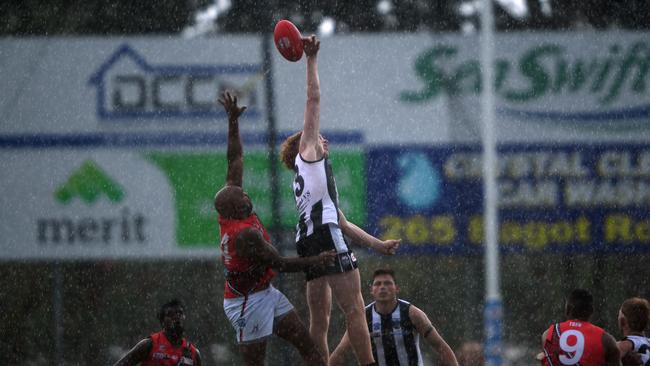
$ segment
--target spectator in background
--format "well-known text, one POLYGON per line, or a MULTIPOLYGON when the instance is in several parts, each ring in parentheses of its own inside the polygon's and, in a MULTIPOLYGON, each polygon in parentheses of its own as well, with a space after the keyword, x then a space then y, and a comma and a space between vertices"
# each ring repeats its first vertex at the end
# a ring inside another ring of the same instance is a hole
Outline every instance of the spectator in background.
MULTIPOLYGON (((373 355, 378 365, 402 366, 423 364, 419 343, 420 336, 428 342, 440 357, 441 365, 450 366, 459 366, 454 353, 437 331, 425 313, 415 306, 404 300, 398 298, 399 288, 396 283, 394 271, 390 269, 378 269, 374 271, 371 292, 374 301, 366 307, 367 328, 369 329, 373 355)), ((336 366, 343 365, 345 361, 345 354, 350 348, 350 340, 347 331, 331 356, 329 366, 336 366)))
POLYGON ((484 352, 482 345, 478 342, 474 341, 469 341, 463 343, 457 351, 456 355, 459 365, 460 366, 481 366, 485 365, 485 361, 484 352))
POLYGON ((650 316, 650 306, 647 300, 637 297, 626 299, 622 304, 618 314, 618 326, 624 337, 617 344, 624 365, 631 364, 640 364, 645 366, 650 364, 650 340, 644 333, 645 329, 647 328, 650 316))
POLYGON ((565 309, 566 321, 552 325, 542 334, 542 346, 544 355, 541 360, 543 366, 575 365, 579 364, 583 366, 621 366, 620 355, 614 338, 603 329, 594 325, 589 322, 594 310, 593 303, 593 296, 585 289, 576 289, 571 292, 566 300, 565 309))
POLYGON ((140 363, 144 366, 188 366, 192 365, 197 366, 201 366, 201 357, 197 348, 183 337, 185 313, 182 303, 178 300, 174 299, 167 303, 163 304, 158 314, 158 318, 163 329, 161 331, 152 334, 139 342, 113 366, 128 366, 135 365, 140 363))

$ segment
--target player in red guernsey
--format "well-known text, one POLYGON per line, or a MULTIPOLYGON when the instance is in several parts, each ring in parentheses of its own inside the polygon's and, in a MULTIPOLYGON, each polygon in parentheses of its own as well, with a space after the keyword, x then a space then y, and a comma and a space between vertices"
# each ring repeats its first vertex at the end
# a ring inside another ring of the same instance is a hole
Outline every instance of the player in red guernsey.
POLYGON ((172 300, 162 306, 158 314, 158 318, 164 330, 154 333, 137 343, 136 345, 113 366, 129 366, 139 364, 142 366, 201 366, 201 359, 200 354, 197 348, 182 336, 184 330, 183 321, 185 317, 183 305, 177 300, 172 300))
POLYGON ((226 278, 224 293, 224 310, 236 332, 237 342, 246 365, 264 365, 267 338, 274 334, 290 342, 300 353, 305 364, 324 366, 326 363, 324 358, 318 351, 307 330, 288 299, 270 283, 274 275, 273 269, 283 272, 295 272, 304 270, 310 267, 318 267, 334 264, 335 252, 324 252, 317 256, 287 258, 280 255, 270 242, 270 238, 264 227, 254 212, 252 202, 243 189, 243 149, 239 132, 238 118, 247 107, 237 107, 237 97, 225 91, 219 101, 223 106, 228 115, 228 142, 227 155, 228 165, 225 186, 216 194, 214 204, 219 216, 222 259, 225 268, 226 278))
POLYGON ((593 313, 593 297, 588 291, 581 289, 574 289, 566 300, 565 313, 568 320, 564 322, 554 324, 547 329, 542 336, 543 357, 541 361, 542 366, 559 366, 568 365, 591 366, 621 366, 619 351, 614 338, 603 329, 590 323, 589 319, 593 313))

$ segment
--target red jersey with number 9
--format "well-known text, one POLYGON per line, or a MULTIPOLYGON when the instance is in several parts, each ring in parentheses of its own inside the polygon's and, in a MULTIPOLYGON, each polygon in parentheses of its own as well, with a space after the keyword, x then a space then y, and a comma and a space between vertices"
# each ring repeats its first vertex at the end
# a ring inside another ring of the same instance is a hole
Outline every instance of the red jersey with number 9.
POLYGON ((605 355, 602 343, 602 338, 605 331, 601 328, 587 322, 579 320, 569 320, 562 323, 557 323, 551 326, 548 330, 544 346, 544 352, 547 356, 541 361, 542 366, 567 366, 571 365, 590 366, 598 366, 605 365, 605 355))
POLYGON ((254 263, 247 258, 239 255, 235 249, 235 241, 239 233, 243 230, 250 227, 260 231, 266 241, 270 242, 270 238, 266 230, 258 218, 254 213, 244 219, 227 219, 219 217, 221 240, 221 245, 222 263, 224 264, 226 272, 226 282, 224 290, 224 298, 234 298, 244 296, 257 290, 268 287, 271 279, 276 275, 270 267, 262 268, 256 267, 254 263))

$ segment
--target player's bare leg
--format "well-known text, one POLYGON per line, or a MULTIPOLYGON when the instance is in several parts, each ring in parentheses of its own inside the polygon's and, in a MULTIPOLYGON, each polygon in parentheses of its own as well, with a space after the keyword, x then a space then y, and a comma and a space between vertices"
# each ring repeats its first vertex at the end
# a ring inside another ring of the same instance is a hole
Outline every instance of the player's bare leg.
POLYGON ((240 352, 244 360, 244 364, 248 366, 253 366, 264 365, 266 348, 266 341, 265 341, 241 345, 239 347, 240 352))
POLYGON ((335 299, 338 305, 345 315, 347 329, 349 336, 350 342, 358 361, 362 365, 372 364, 374 360, 368 327, 366 322, 364 301, 361 294, 359 269, 356 270, 327 276, 328 281, 335 299))
POLYGON ((293 310, 278 322, 275 334, 291 343, 300 353, 302 358, 306 365, 313 366, 325 366, 326 362, 316 346, 304 324, 303 324, 295 310, 293 310))
POLYGON ((324 356, 326 362, 329 358, 328 339, 328 332, 331 313, 332 296, 330 287, 328 282, 327 277, 321 277, 307 282, 306 292, 310 316, 309 332, 320 353, 324 356))

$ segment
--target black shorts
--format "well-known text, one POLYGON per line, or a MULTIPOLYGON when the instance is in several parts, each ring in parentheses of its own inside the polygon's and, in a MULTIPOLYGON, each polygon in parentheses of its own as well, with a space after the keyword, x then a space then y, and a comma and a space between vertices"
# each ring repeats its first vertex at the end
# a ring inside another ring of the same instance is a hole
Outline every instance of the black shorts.
POLYGON ((332 265, 325 267, 311 267, 305 270, 306 280, 309 281, 326 275, 340 273, 355 270, 358 266, 357 260, 353 253, 349 248, 339 227, 334 224, 327 224, 314 229, 313 234, 301 239, 296 243, 297 247, 297 252, 300 257, 314 256, 326 251, 334 250, 338 253, 337 257, 332 265))

